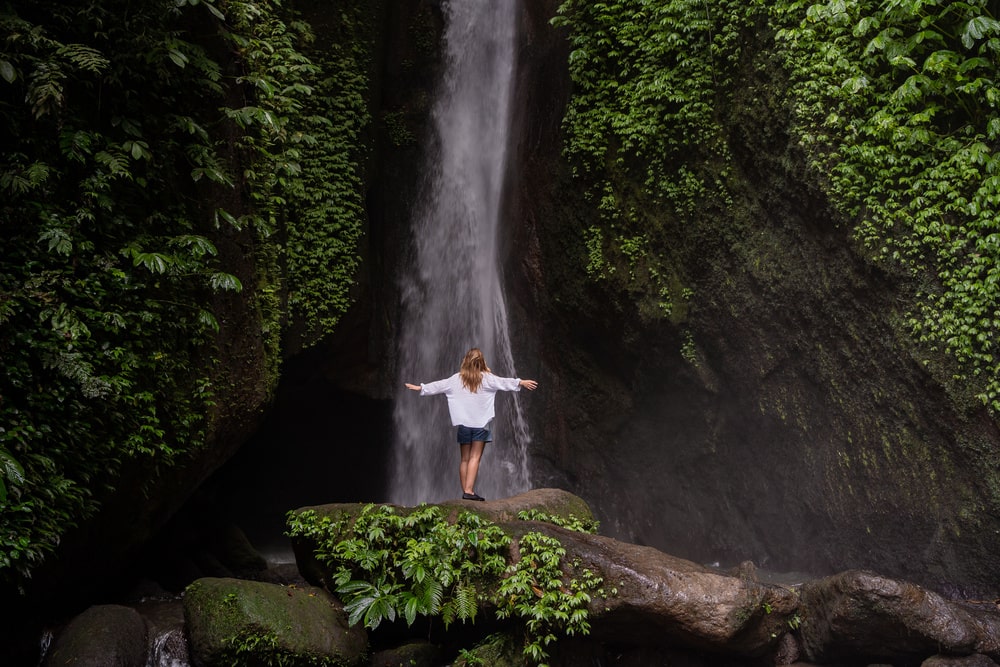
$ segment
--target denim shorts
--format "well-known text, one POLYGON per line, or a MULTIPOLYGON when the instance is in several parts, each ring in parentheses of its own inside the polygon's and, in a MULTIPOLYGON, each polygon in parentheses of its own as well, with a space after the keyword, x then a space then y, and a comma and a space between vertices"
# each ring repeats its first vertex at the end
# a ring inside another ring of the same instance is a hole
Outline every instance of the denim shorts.
POLYGON ((469 427, 461 425, 457 427, 457 442, 461 444, 467 444, 475 441, 492 442, 492 434, 488 427, 490 424, 485 427, 469 427))

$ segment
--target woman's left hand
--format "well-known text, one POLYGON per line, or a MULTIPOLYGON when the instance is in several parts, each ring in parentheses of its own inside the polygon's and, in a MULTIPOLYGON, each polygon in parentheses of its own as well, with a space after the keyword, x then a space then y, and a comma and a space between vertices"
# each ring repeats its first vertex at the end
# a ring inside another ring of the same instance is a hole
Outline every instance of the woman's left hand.
POLYGON ((535 380, 521 380, 520 385, 526 389, 533 390, 537 388, 538 384, 535 380))

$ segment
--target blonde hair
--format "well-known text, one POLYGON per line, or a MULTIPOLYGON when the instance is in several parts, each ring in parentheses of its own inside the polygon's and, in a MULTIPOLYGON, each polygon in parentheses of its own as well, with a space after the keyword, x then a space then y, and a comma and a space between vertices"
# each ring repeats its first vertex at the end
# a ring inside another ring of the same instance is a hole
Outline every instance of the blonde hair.
POLYGON ((460 370, 460 376, 463 386, 473 393, 477 392, 482 383, 483 374, 490 371, 479 348, 471 348, 466 354, 462 362, 460 370))

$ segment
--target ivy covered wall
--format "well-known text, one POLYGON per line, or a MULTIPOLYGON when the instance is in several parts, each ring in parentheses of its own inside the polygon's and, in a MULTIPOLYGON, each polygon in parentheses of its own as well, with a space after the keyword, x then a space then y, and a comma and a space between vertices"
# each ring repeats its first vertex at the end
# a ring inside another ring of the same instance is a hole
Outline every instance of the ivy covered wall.
POLYGON ((864 566, 955 590, 991 592, 996 568, 1000 440, 995 413, 996 299, 992 163, 998 26, 989 3, 876 2, 569 2, 550 2, 553 50, 567 63, 568 72, 537 68, 524 98, 536 115, 530 128, 561 121, 559 142, 540 141, 521 153, 523 176, 515 216, 524 218, 523 247, 534 249, 513 280, 523 303, 537 304, 536 344, 524 343, 522 357, 537 358, 546 392, 534 411, 542 432, 535 442, 536 484, 564 486, 590 499, 606 531, 697 560, 731 563, 748 558, 767 568, 823 571, 864 566))
POLYGON ((136 504, 124 542, 140 540, 246 438, 273 394, 282 358, 329 335, 349 305, 366 221, 362 203, 369 110, 380 4, 221 0, 109 0, 100 3, 12 2, 0 9, 0 179, 3 249, 0 258, 0 532, 0 579, 5 589, 30 587, 32 574, 75 532, 101 524, 102 509, 136 504))

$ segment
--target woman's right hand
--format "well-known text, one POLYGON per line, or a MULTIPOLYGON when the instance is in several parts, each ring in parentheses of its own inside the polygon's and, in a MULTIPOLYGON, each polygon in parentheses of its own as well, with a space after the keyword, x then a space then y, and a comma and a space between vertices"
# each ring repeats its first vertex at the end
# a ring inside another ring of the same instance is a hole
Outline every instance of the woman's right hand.
POLYGON ((412 390, 419 391, 420 391, 422 386, 409 383, 404 383, 407 388, 412 390))

